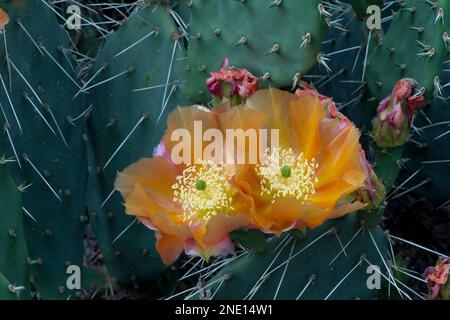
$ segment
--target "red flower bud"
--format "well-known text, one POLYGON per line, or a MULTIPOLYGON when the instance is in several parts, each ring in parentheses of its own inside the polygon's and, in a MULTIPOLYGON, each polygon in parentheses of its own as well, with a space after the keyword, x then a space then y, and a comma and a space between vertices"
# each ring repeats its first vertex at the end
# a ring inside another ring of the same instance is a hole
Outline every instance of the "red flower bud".
POLYGON ((371 210, 379 208, 382 204, 384 200, 385 196, 385 187, 380 181, 373 169, 372 165, 367 161, 366 156, 364 150, 360 147, 360 160, 361 166, 365 173, 367 178, 363 187, 357 190, 358 197, 359 197, 361 202, 362 202, 368 205, 363 210, 371 210))
POLYGON ((427 267, 423 273, 423 277, 427 280, 429 289, 429 299, 439 299, 450 300, 450 283, 449 279, 450 267, 450 259, 446 258, 439 258, 435 267, 427 267))
POLYGON ((401 79, 396 84, 391 94, 379 104, 376 117, 373 121, 373 135, 377 145, 381 148, 386 148, 399 146, 404 144, 408 139, 413 116, 417 110, 425 105, 425 100, 423 95, 413 95, 413 89, 415 85, 415 81, 411 79, 401 79))
POLYGON ((219 72, 211 72, 211 77, 206 80, 209 92, 219 100, 227 99, 232 100, 233 98, 237 98, 238 102, 242 99, 246 99, 257 91, 259 83, 259 79, 250 73, 249 71, 245 69, 229 67, 229 59, 225 58, 222 66, 219 72))

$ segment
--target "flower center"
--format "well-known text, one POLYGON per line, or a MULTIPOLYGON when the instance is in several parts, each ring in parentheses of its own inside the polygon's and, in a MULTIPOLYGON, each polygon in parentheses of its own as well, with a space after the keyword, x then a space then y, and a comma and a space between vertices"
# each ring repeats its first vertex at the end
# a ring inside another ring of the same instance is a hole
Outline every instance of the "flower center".
POLYGON ((198 219, 205 221, 216 215, 224 213, 228 213, 233 209, 231 205, 233 194, 233 189, 229 181, 232 175, 223 164, 217 164, 211 161, 203 161, 196 165, 191 165, 186 168, 181 175, 178 176, 176 183, 171 187, 174 191, 174 201, 181 204, 183 211, 183 217, 184 221, 192 222, 198 219))
POLYGON ((303 203, 307 200, 308 196, 315 193, 315 186, 317 183, 317 179, 314 175, 318 166, 313 158, 310 162, 304 158, 303 152, 297 156, 291 148, 287 149, 275 149, 270 153, 269 148, 266 152, 263 163, 256 167, 257 174, 261 180, 261 186, 262 190, 261 195, 270 197, 272 204, 278 198, 295 198, 303 203))

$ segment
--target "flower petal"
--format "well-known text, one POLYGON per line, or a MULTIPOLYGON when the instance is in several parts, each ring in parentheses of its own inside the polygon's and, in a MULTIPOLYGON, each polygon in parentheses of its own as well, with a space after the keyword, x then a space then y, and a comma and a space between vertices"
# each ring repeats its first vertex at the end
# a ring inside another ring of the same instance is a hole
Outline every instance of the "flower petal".
POLYGON ((218 215, 212 218, 206 223, 202 225, 198 226, 192 226, 191 230, 195 237, 198 242, 205 246, 212 246, 221 241, 232 231, 244 226, 249 226, 249 221, 242 213, 237 215, 218 215))
POLYGON ((181 211, 169 211, 169 208, 159 206, 139 184, 136 184, 133 192, 128 197, 125 202, 126 212, 131 215, 137 216, 147 226, 152 229, 156 229, 162 232, 170 234, 183 234, 188 235, 188 228, 183 223, 183 217, 181 211))
POLYGON ((298 154, 302 152, 307 160, 317 156, 320 150, 320 140, 319 127, 325 115, 324 110, 318 98, 313 96, 303 96, 290 102, 291 124, 293 132, 293 143, 294 151, 298 154))
POLYGON ((323 223, 328 219, 330 213, 330 209, 328 208, 324 209, 309 203, 306 203, 303 205, 301 218, 299 220, 303 224, 309 227, 310 228, 315 228, 319 226, 323 223))
MULTIPOLYGON (((249 108, 243 105, 234 107, 226 112, 219 115, 219 119, 220 127, 226 138, 224 142, 226 146, 226 154, 229 158, 233 156, 233 163, 243 164, 246 163, 251 163, 256 164, 259 160, 261 154, 260 149, 262 143, 264 143, 261 138, 259 129, 263 129, 266 119, 264 113, 249 108), (230 151, 230 147, 234 147, 234 149, 230 151), (233 130, 228 132, 229 128, 233 130)), ((265 146, 263 151, 264 152, 267 146, 265 146)), ((268 146, 269 141, 266 142, 268 146)))
POLYGON ((136 184, 140 184, 142 187, 152 199, 160 205, 169 208, 173 208, 173 194, 172 185, 176 182, 177 171, 175 166, 170 163, 163 157, 156 157, 154 158, 143 158, 131 165, 121 172, 119 173, 115 182, 115 188, 119 191, 126 203, 127 198, 134 189, 136 184))
POLYGON ((347 174, 352 176, 351 178, 347 177, 328 184, 321 188, 316 189, 316 193, 308 197, 308 201, 316 206, 324 209, 329 208, 334 209, 340 199, 350 194, 359 188, 365 179, 365 175, 364 175, 359 172, 355 171, 351 171, 347 174))
MULTIPOLYGON (((347 172, 351 170, 363 172, 361 166, 359 159, 359 134, 357 129, 352 126, 348 126, 343 130, 326 146, 324 148, 318 162, 319 164, 319 168, 317 173, 318 183, 315 188, 320 188, 329 183, 332 183, 345 177, 347 172)), ((352 174, 346 178, 350 179, 355 175, 352 174)))
POLYGON ((267 115, 267 125, 268 129, 279 129, 280 147, 283 148, 289 148, 291 140, 290 113, 289 102, 298 98, 295 95, 278 89, 271 88, 258 91, 248 99, 246 103, 248 107, 262 112, 267 115))
POLYGON ((161 257, 163 261, 166 265, 170 265, 174 263, 183 251, 186 238, 182 236, 168 234, 157 232, 156 233, 157 240, 156 244, 156 248, 161 257))

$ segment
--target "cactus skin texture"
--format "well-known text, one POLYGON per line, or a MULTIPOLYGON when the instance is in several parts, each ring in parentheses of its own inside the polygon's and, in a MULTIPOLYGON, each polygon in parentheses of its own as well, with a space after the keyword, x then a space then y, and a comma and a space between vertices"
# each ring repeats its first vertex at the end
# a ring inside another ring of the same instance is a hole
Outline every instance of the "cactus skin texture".
POLYGON ((263 254, 257 253, 250 253, 239 258, 224 268, 210 282, 209 288, 214 295, 214 299, 286 299, 290 300, 299 299, 303 300, 316 299, 371 299, 376 294, 376 290, 369 290, 366 283, 369 275, 366 271, 369 264, 360 258, 365 258, 371 263, 377 265, 383 270, 384 266, 373 240, 383 254, 387 250, 384 232, 378 227, 363 232, 361 225, 355 220, 355 216, 351 215, 345 218, 329 222, 313 230, 308 230, 306 238, 302 239, 293 238, 285 242, 287 235, 271 240, 267 252, 263 254), (346 254, 342 253, 333 261, 342 250, 336 235, 338 235, 344 246, 353 238, 349 245, 345 248, 346 254), (252 287, 258 287, 258 278, 269 274, 256 291, 252 295, 252 287))
POLYGON ((96 77, 96 84, 125 71, 123 75, 96 87, 93 96, 95 106, 88 124, 90 135, 90 148, 88 196, 88 206, 90 221, 97 238, 109 272, 112 277, 123 282, 132 283, 147 281, 157 276, 166 269, 154 249, 155 239, 154 233, 125 213, 123 204, 119 193, 115 192, 108 198, 114 188, 114 183, 117 173, 142 157, 150 157, 166 128, 166 116, 170 110, 181 103, 178 95, 181 91, 180 87, 183 83, 183 60, 176 60, 184 54, 178 42, 178 31, 166 8, 162 6, 149 6, 144 8, 107 40, 97 59, 96 72, 104 66, 108 66, 96 77), (157 88, 141 91, 133 90, 157 85, 157 88))
POLYGON ((190 0, 172 0, 171 3, 171 7, 178 15, 181 19, 183 24, 184 23, 187 27, 189 25, 191 18, 191 9, 192 1, 190 0))
POLYGON ((400 78, 412 78, 419 82, 417 88, 425 88, 425 95, 428 100, 434 98, 438 93, 436 89, 435 80, 439 75, 445 58, 448 52, 446 43, 443 38, 444 33, 449 29, 448 18, 450 11, 450 3, 445 0, 436 1, 440 6, 432 8, 431 2, 419 0, 407 0, 394 17, 382 41, 372 50, 367 70, 367 83, 373 95, 379 99, 386 97, 400 78), (439 18, 442 11, 443 17, 439 18))
POLYGON ((272 86, 279 87, 292 86, 292 82, 297 73, 303 74, 316 64, 323 36, 326 30, 325 17, 321 16, 318 9, 319 0, 282 1, 276 6, 277 1, 267 0, 233 1, 235 0, 215 1, 194 0, 191 7, 192 15, 189 32, 191 36, 189 44, 187 72, 187 94, 193 101, 200 102, 210 101, 210 97, 204 87, 205 80, 209 77, 210 72, 218 70, 222 63, 224 57, 229 57, 232 64, 247 69, 256 76, 266 79, 265 75, 270 77, 265 81, 260 82, 262 86, 272 86), (310 42, 300 47, 306 34, 310 35, 310 42))
MULTIPOLYGON (((364 59, 367 46, 369 29, 368 31, 365 22, 356 19, 355 14, 351 8, 344 7, 345 13, 340 16, 342 29, 334 28, 330 28, 324 40, 322 47, 323 53, 329 57, 328 66, 332 70, 329 74, 322 66, 315 66, 308 74, 303 77, 303 81, 311 82, 321 94, 331 97, 338 104, 338 108, 355 123, 360 130, 365 131, 370 128, 372 119, 376 111, 377 103, 365 86, 362 81, 364 64, 364 59), (318 79, 309 75, 321 76, 318 79)), ((370 47, 374 46, 383 35, 378 31, 372 34, 370 43, 370 47)), ((362 141, 368 140, 363 134, 362 141)))
MULTIPOLYGON (((1 112, 0 117, 2 128, 0 139, 0 155, 6 154, 7 158, 16 155, 21 167, 15 162, 7 164, 12 176, 17 184, 30 185, 23 194, 23 206, 34 218, 36 222, 27 216, 24 217, 25 234, 31 266, 31 277, 39 297, 46 299, 67 299, 71 294, 66 287, 66 266, 70 264, 81 266, 83 251, 83 227, 79 217, 85 215, 84 194, 87 172, 85 144, 82 138, 84 131, 84 122, 69 123, 68 117, 74 118, 80 114, 88 107, 81 98, 72 99, 78 90, 76 82, 69 79, 73 72, 69 63, 70 54, 64 55, 62 50, 71 48, 69 39, 58 23, 54 13, 44 1, 23 0, 2 2, 2 8, 10 15, 10 21, 0 42, 0 71, 3 81, 0 85, 0 102, 7 118, 1 112), (7 64, 5 41, 7 45, 8 57, 13 61, 7 64), (4 123, 8 123, 7 130, 3 130, 4 123), (14 151, 9 141, 8 135, 13 143, 14 151), (20 131, 19 120, 23 133, 20 131), (62 135, 67 143, 66 147, 62 135), (17 122, 13 109, 17 116, 17 122)), ((17 281, 7 274, 8 281, 17 281)))
POLYGON ((0 259, 0 299, 8 299, 15 295, 16 297, 24 298, 29 296, 29 266, 27 261, 28 255, 23 225, 22 200, 22 195, 12 180, 5 164, 0 164, 0 202, 2 206, 0 229, 0 246, 1 250, 0 259), (5 281, 8 281, 7 288, 9 290, 4 290, 5 281), (21 290, 11 289, 15 287, 21 290))
POLYGON ((6 279, 2 273, 0 273, 0 300, 19 300, 21 295, 17 292, 11 291, 11 286, 10 282, 6 279))

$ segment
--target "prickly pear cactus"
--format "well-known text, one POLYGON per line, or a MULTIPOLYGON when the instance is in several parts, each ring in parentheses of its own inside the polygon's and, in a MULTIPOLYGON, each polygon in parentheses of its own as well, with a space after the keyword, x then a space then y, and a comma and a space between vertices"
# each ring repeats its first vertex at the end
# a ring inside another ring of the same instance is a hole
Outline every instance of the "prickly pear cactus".
POLYGON ((28 213, 24 218, 24 224, 33 284, 41 298, 65 299, 71 294, 66 287, 66 269, 69 264, 81 265, 83 250, 83 234, 85 211, 84 201, 87 166, 86 161, 85 143, 83 139, 84 127, 83 121, 75 120, 89 105, 82 99, 74 97, 80 87, 74 77, 75 64, 70 58, 70 43, 63 29, 59 26, 52 8, 46 2, 25 0, 23 1, 2 2, 1 6, 9 15, 10 23, 6 26, 0 42, 0 102, 2 107, 1 120, 2 129, 0 154, 13 157, 15 162, 9 163, 9 169, 16 182, 23 190, 23 209, 28 213))
POLYGON ((189 32, 190 36, 187 66, 187 94, 192 100, 206 102, 211 99, 203 86, 211 71, 218 70, 222 63, 224 57, 229 57, 233 64, 240 67, 245 67, 257 76, 263 78, 263 86, 291 87, 294 79, 305 73, 316 64, 320 52, 321 42, 326 29, 325 20, 328 14, 319 0, 282 1, 274 1, 270 0, 258 1, 214 1, 194 0, 191 6, 192 14, 189 32), (236 21, 240 21, 239 28, 236 28, 236 21))
POLYGON ((147 6, 141 10, 113 35, 109 37, 97 58, 97 63, 90 89, 85 89, 92 93, 94 107, 89 120, 89 137, 90 151, 88 204, 89 216, 110 274, 113 278, 126 282, 135 283, 152 279, 166 269, 154 251, 154 234, 132 217, 125 215, 120 196, 114 189, 114 182, 117 172, 124 169, 129 163, 151 155, 166 127, 166 117, 169 111, 181 103, 180 94, 184 85, 183 74, 183 57, 185 53, 180 41, 180 35, 167 9, 162 6, 147 6))
MULTIPOLYGON (((83 269, 81 291, 88 289, 92 278, 112 280, 111 285, 117 284, 143 288, 141 284, 178 275, 164 265, 154 245, 164 234, 153 224, 156 233, 125 212, 123 201, 114 183, 118 173, 143 157, 151 158, 166 129, 168 113, 178 107, 212 101, 204 81, 227 60, 233 75, 250 75, 262 87, 316 90, 331 104, 323 104, 329 119, 339 117, 343 124, 355 123, 361 133, 360 142, 378 178, 370 180, 380 203, 327 222, 313 229, 296 227, 288 232, 264 235, 251 224, 230 233, 220 250, 234 249, 234 255, 218 257, 211 253, 218 248, 204 244, 204 253, 184 233, 173 251, 199 254, 210 263, 188 256, 175 261, 172 270, 190 269, 178 282, 184 284, 186 278, 196 276, 194 288, 170 294, 188 299, 372 299, 379 296, 367 279, 374 269, 398 296, 409 298, 409 288, 394 277, 392 236, 382 230, 384 212, 395 198, 414 192, 436 202, 440 209, 450 207, 446 182, 450 155, 447 148, 450 121, 447 103, 449 81, 445 67, 450 41, 449 1, 317 0, 235 0, 89 1, 56 1, 14 0, 0 2, 0 126, 0 205, 0 299, 69 299, 81 297, 80 291, 67 288, 67 266, 83 266, 83 237, 91 227, 99 246, 98 257, 107 269, 105 274, 83 269), (372 127, 372 119, 380 114, 381 100, 394 97, 393 85, 406 78, 415 84, 413 98, 425 96, 430 105, 420 110, 412 109, 405 121, 404 143, 380 148, 372 127), (82 7, 82 30, 66 32, 65 9, 73 3, 82 7), (369 5, 380 6, 382 30, 369 30, 366 23, 369 5)), ((352 195, 359 202, 371 197, 367 187, 364 194, 352 195)), ((204 191, 204 183, 195 190, 204 191)))

